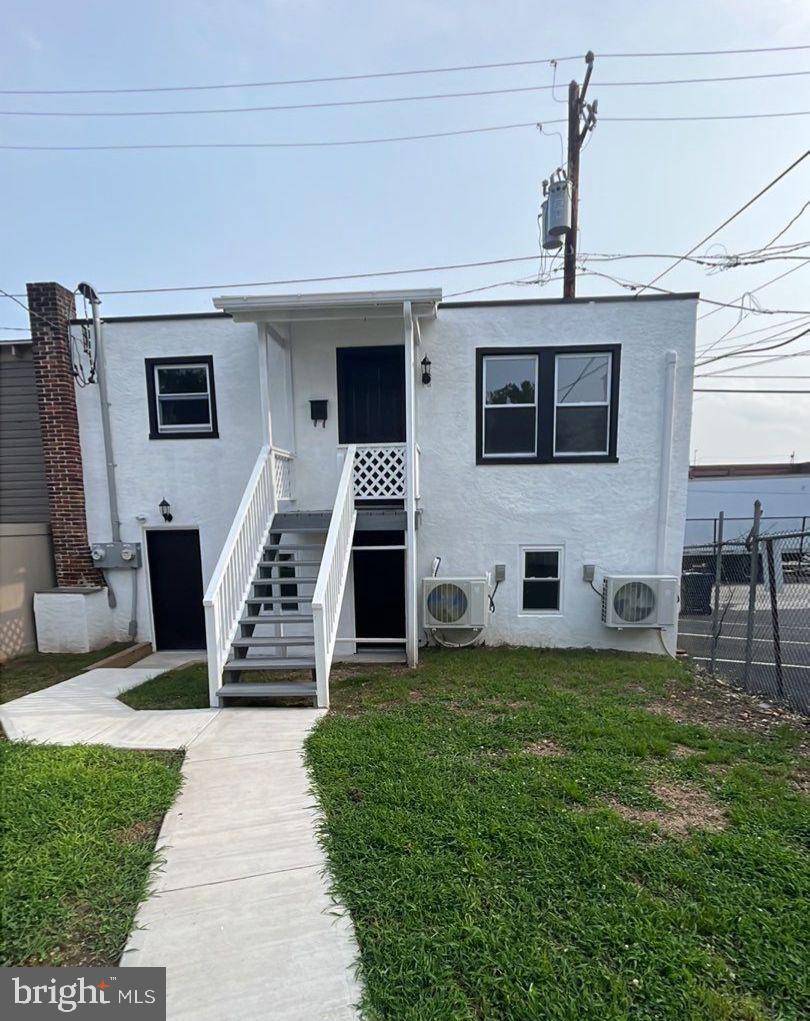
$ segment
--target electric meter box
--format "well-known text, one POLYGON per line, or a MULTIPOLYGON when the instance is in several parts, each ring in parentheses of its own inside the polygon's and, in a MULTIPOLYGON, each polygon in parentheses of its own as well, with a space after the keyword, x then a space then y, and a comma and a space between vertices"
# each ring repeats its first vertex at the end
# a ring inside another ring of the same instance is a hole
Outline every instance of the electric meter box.
POLYGON ((568 181, 554 181, 549 185, 547 203, 548 233, 552 238, 563 235, 570 230, 572 209, 570 185, 568 181))
POLYGON ((124 568, 137 569, 142 566, 141 544, 136 542, 111 542, 107 543, 93 543, 90 549, 91 558, 94 565, 102 569, 120 569, 124 568))

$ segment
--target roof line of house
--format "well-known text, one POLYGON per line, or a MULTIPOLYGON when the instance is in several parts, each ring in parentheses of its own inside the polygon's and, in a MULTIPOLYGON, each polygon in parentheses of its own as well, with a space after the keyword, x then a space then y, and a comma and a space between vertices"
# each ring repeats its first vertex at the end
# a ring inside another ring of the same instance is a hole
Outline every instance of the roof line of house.
MULTIPOLYGON (((460 308, 549 305, 580 305, 594 303, 629 302, 647 302, 681 300, 696 300, 699 296, 699 292, 680 292, 669 294, 584 296, 572 299, 559 298, 497 299, 477 301, 443 301, 438 304, 438 308, 460 308)), ((120 323, 133 322, 230 318, 229 313, 217 311, 204 312, 173 313, 103 317, 105 322, 116 322, 120 323)), ((71 324, 82 324, 90 321, 83 318, 73 318, 71 324)))

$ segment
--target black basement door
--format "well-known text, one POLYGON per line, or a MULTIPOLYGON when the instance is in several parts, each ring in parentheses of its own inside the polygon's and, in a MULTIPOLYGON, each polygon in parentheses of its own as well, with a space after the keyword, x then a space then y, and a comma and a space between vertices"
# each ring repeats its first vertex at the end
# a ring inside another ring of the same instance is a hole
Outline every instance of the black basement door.
POLYGON ((199 533, 195 530, 167 529, 146 532, 156 649, 161 650, 195 650, 205 648, 205 626, 202 602, 203 594, 199 533))

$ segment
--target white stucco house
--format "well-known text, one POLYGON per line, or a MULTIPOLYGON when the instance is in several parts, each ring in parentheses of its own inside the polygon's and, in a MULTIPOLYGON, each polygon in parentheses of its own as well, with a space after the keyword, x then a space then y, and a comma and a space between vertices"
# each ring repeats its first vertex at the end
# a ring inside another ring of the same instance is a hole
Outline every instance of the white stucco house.
MULTIPOLYGON (((133 635, 160 648, 207 647, 212 705, 247 696, 304 693, 327 705, 330 663, 343 657, 397 657, 414 664, 424 643, 593 647, 675 654, 676 596, 685 519, 697 295, 444 303, 438 289, 274 296, 235 295, 215 298, 211 313, 104 318, 102 366, 109 410, 107 453, 99 385, 76 387, 75 394, 91 572, 90 589, 109 586, 116 606, 108 612, 114 635, 133 635), (305 671, 303 681, 251 684, 251 676, 279 668, 305 671)), ((77 344, 89 323, 71 320, 77 344)))

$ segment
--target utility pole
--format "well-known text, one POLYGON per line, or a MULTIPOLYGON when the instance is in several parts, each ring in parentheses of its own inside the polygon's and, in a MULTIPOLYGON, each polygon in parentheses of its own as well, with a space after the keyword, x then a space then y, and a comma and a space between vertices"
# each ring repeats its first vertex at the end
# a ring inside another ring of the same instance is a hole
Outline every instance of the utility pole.
POLYGON ((567 176, 571 202, 571 217, 570 228, 567 232, 564 250, 564 274, 563 295, 564 299, 574 299, 576 290, 576 264, 578 217, 580 153, 583 141, 596 124, 597 100, 590 104, 586 103, 585 99, 594 64, 594 54, 589 50, 585 57, 587 68, 581 91, 577 80, 570 81, 568 95, 568 137, 567 176))

